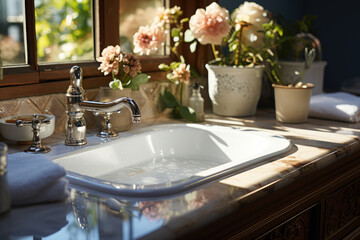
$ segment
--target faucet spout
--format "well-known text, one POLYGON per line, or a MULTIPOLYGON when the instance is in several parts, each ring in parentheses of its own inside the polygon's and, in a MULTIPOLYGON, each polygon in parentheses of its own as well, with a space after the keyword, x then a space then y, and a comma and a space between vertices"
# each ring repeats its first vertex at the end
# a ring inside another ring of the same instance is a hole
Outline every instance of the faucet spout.
POLYGON ((101 102, 91 101, 85 100, 85 92, 82 86, 83 73, 81 68, 77 66, 73 66, 70 71, 70 84, 66 94, 67 101, 66 102, 66 111, 67 119, 65 127, 65 135, 66 137, 65 144, 74 146, 85 145, 87 142, 85 137, 86 133, 86 124, 85 120, 83 116, 86 111, 109 112, 119 112, 123 107, 127 107, 131 111, 132 115, 132 122, 140 122, 141 116, 139 107, 133 99, 126 97, 119 98, 113 101, 109 102, 101 102))
POLYGON ((81 108, 85 109, 83 110, 102 112, 119 112, 123 107, 127 107, 131 112, 132 114, 132 118, 133 122, 139 122, 141 121, 141 117, 140 110, 138 106, 134 100, 128 97, 122 97, 110 102, 102 102, 90 101, 84 100, 79 104, 81 108))

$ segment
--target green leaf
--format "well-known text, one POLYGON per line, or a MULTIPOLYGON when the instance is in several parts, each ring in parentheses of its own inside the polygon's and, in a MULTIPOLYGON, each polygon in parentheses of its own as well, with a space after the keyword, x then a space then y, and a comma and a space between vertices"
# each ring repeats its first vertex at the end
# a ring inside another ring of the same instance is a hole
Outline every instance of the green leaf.
POLYGON ((179 111, 179 112, 183 119, 194 122, 196 122, 196 115, 195 111, 191 108, 186 106, 180 106, 178 107, 179 111))
POLYGON ((238 31, 234 31, 231 36, 229 40, 228 39, 228 43, 230 43, 234 41, 236 37, 237 33, 238 35, 239 29, 238 31))
POLYGON ((109 87, 113 89, 114 90, 118 89, 122 90, 123 88, 122 89, 122 84, 120 80, 115 78, 114 80, 109 83, 109 87))
POLYGON ((171 36, 174 37, 179 37, 180 33, 180 30, 177 28, 173 28, 171 31, 171 36))
POLYGON ((125 87, 130 88, 135 91, 136 91, 140 89, 139 85, 143 84, 148 82, 149 76, 147 74, 141 73, 142 74, 137 74, 136 76, 132 78, 130 83, 125 87))
POLYGON ((240 43, 238 43, 234 41, 235 42, 231 42, 229 45, 229 51, 232 52, 236 50, 238 48, 239 44, 240 43))
POLYGON ((184 23, 189 21, 189 18, 184 18, 180 20, 180 23, 184 23))
POLYGON ((194 53, 196 50, 197 45, 197 41, 194 41, 194 42, 190 44, 190 49, 191 53, 194 53))
POLYGON ((190 29, 187 29, 185 32, 184 41, 187 42, 192 42, 195 38, 192 33, 190 29))
POLYGON ((165 88, 163 95, 162 93, 162 98, 164 105, 168 108, 174 108, 179 106, 179 104, 177 100, 173 94, 169 91, 166 89, 165 88))
POLYGON ((178 107, 174 107, 176 108, 173 108, 172 112, 170 113, 172 113, 172 117, 175 119, 182 119, 182 116, 181 115, 178 107))
POLYGON ((172 62, 170 65, 170 66, 172 70, 178 68, 180 65, 181 64, 183 63, 181 62, 172 62))
POLYGON ((138 74, 134 77, 133 77, 131 82, 134 83, 138 84, 138 85, 147 83, 149 78, 149 76, 148 75, 144 73, 139 73, 141 74, 138 74))
POLYGON ((163 63, 158 66, 158 67, 160 70, 167 71, 171 70, 170 66, 166 64, 163 63))

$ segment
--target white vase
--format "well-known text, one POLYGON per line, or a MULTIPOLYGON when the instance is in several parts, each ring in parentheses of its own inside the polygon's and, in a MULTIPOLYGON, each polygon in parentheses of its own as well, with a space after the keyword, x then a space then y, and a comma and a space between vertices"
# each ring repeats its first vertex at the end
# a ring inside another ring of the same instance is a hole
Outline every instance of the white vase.
POLYGON ((314 87, 314 85, 310 85, 306 88, 301 88, 291 87, 280 85, 275 85, 274 83, 273 88, 274 86, 275 103, 276 117, 277 121, 287 123, 302 123, 307 122, 308 116, 310 99, 312 90, 314 87))
MULTIPOLYGON (((324 70, 327 63, 326 61, 316 61, 314 62, 313 62, 310 68, 305 72, 303 78, 300 80, 305 83, 311 83, 315 85, 314 89, 312 91, 312 95, 320 94, 323 93, 324 70)), ((283 78, 285 83, 288 84, 294 83, 294 80, 298 78, 295 74, 295 71, 300 72, 304 71, 304 62, 284 61, 280 61, 279 63, 281 67, 281 70, 283 78)))
POLYGON ((213 112, 216 114, 224 116, 235 116, 239 117, 246 116, 253 116, 256 112, 257 106, 261 93, 261 88, 264 66, 258 66, 251 68, 236 68, 229 66, 222 66, 208 65, 207 63, 206 67, 208 71, 208 89, 210 98, 212 102, 213 112))

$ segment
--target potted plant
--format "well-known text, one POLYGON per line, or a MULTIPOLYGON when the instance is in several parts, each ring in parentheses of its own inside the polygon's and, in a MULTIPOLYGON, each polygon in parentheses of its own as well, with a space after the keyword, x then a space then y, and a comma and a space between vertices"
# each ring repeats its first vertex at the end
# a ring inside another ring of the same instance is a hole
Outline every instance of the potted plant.
MULTIPOLYGON (((310 99, 312 91, 315 85, 311 83, 307 83, 301 82, 306 72, 311 66, 315 58, 315 49, 308 50, 308 48, 305 48, 305 59, 304 66, 299 71, 295 71, 291 78, 291 84, 289 79, 284 79, 282 74, 276 77, 269 79, 277 79, 273 83, 274 92, 275 98, 275 105, 276 117, 277 121, 287 123, 303 123, 307 121, 308 117, 310 99)), ((275 68, 280 65, 275 65, 274 69, 275 68)))
POLYGON ((308 15, 304 15, 301 21, 293 21, 285 20, 280 14, 277 18, 277 22, 283 27, 283 36, 281 36, 280 43, 278 47, 279 64, 281 68, 281 74, 283 75, 283 79, 289 83, 292 83, 292 77, 294 77, 294 72, 299 72, 303 71, 305 58, 304 53, 305 48, 311 49, 314 48, 315 50, 316 57, 310 68, 306 70, 302 79, 303 83, 311 83, 315 85, 312 94, 319 94, 323 92, 323 86, 324 70, 327 63, 326 61, 322 61, 322 50, 320 40, 315 35, 315 31, 312 27, 316 16, 308 15))
POLYGON ((183 12, 180 7, 176 6, 170 8, 166 8, 162 7, 158 9, 155 17, 150 25, 140 27, 133 37, 134 53, 141 55, 148 55, 156 51, 167 43, 167 35, 171 36, 172 40, 169 47, 176 60, 168 64, 163 63, 158 66, 160 70, 167 72, 166 78, 171 82, 177 85, 179 90, 177 95, 166 88, 164 90, 160 95, 159 99, 161 104, 162 109, 170 108, 173 117, 176 118, 196 122, 196 115, 193 109, 187 106, 188 94, 190 89, 189 86, 190 78, 191 74, 194 74, 194 71, 190 69, 190 65, 186 64, 184 57, 178 52, 178 47, 184 42, 189 42, 189 31, 186 31, 184 24, 188 22, 189 18, 181 18, 183 12))
POLYGON ((268 56, 273 54, 271 50, 273 46, 267 44, 273 42, 269 41, 264 41, 265 38, 274 38, 274 35, 278 29, 274 27, 274 32, 268 32, 266 35, 261 25, 270 23, 269 13, 261 6, 253 2, 246 2, 238 7, 230 16, 227 10, 214 2, 204 9, 198 9, 195 14, 190 18, 189 25, 193 36, 202 44, 211 44, 214 56, 214 60, 210 61, 206 66, 208 70, 208 85, 209 95, 212 102, 213 112, 219 115, 226 116, 250 116, 255 114, 261 91, 262 80, 264 69, 264 63, 268 56))
MULTIPOLYGON (((120 97, 133 97, 131 96, 133 92, 139 90, 140 86, 148 81, 149 77, 146 73, 141 73, 141 65, 139 59, 131 53, 127 54, 121 51, 120 46, 116 45, 117 46, 109 46, 102 50, 101 56, 97 58, 97 61, 101 63, 98 69, 106 76, 110 74, 112 79, 109 83, 109 87, 100 87, 100 89, 96 100, 106 102, 114 100, 120 97)), ((131 128, 132 124, 130 111, 122 111, 118 114, 106 113, 99 113, 96 115, 103 115, 97 118, 97 125, 101 130, 98 136, 105 137, 117 137, 117 131, 125 131, 131 128)))

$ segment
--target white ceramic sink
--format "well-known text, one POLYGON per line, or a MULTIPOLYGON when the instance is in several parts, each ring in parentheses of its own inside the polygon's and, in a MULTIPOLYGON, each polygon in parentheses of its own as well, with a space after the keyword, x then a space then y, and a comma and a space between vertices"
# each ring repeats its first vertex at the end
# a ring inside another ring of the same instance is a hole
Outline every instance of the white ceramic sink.
POLYGON ((265 132, 251 129, 236 129, 218 126, 193 124, 168 124, 148 127, 127 132, 128 136, 103 144, 80 150, 53 160, 66 168, 71 184, 106 193, 133 196, 156 196, 172 194, 187 190, 202 184, 234 173, 246 167, 260 162, 287 151, 291 148, 291 143, 283 137, 265 132))

